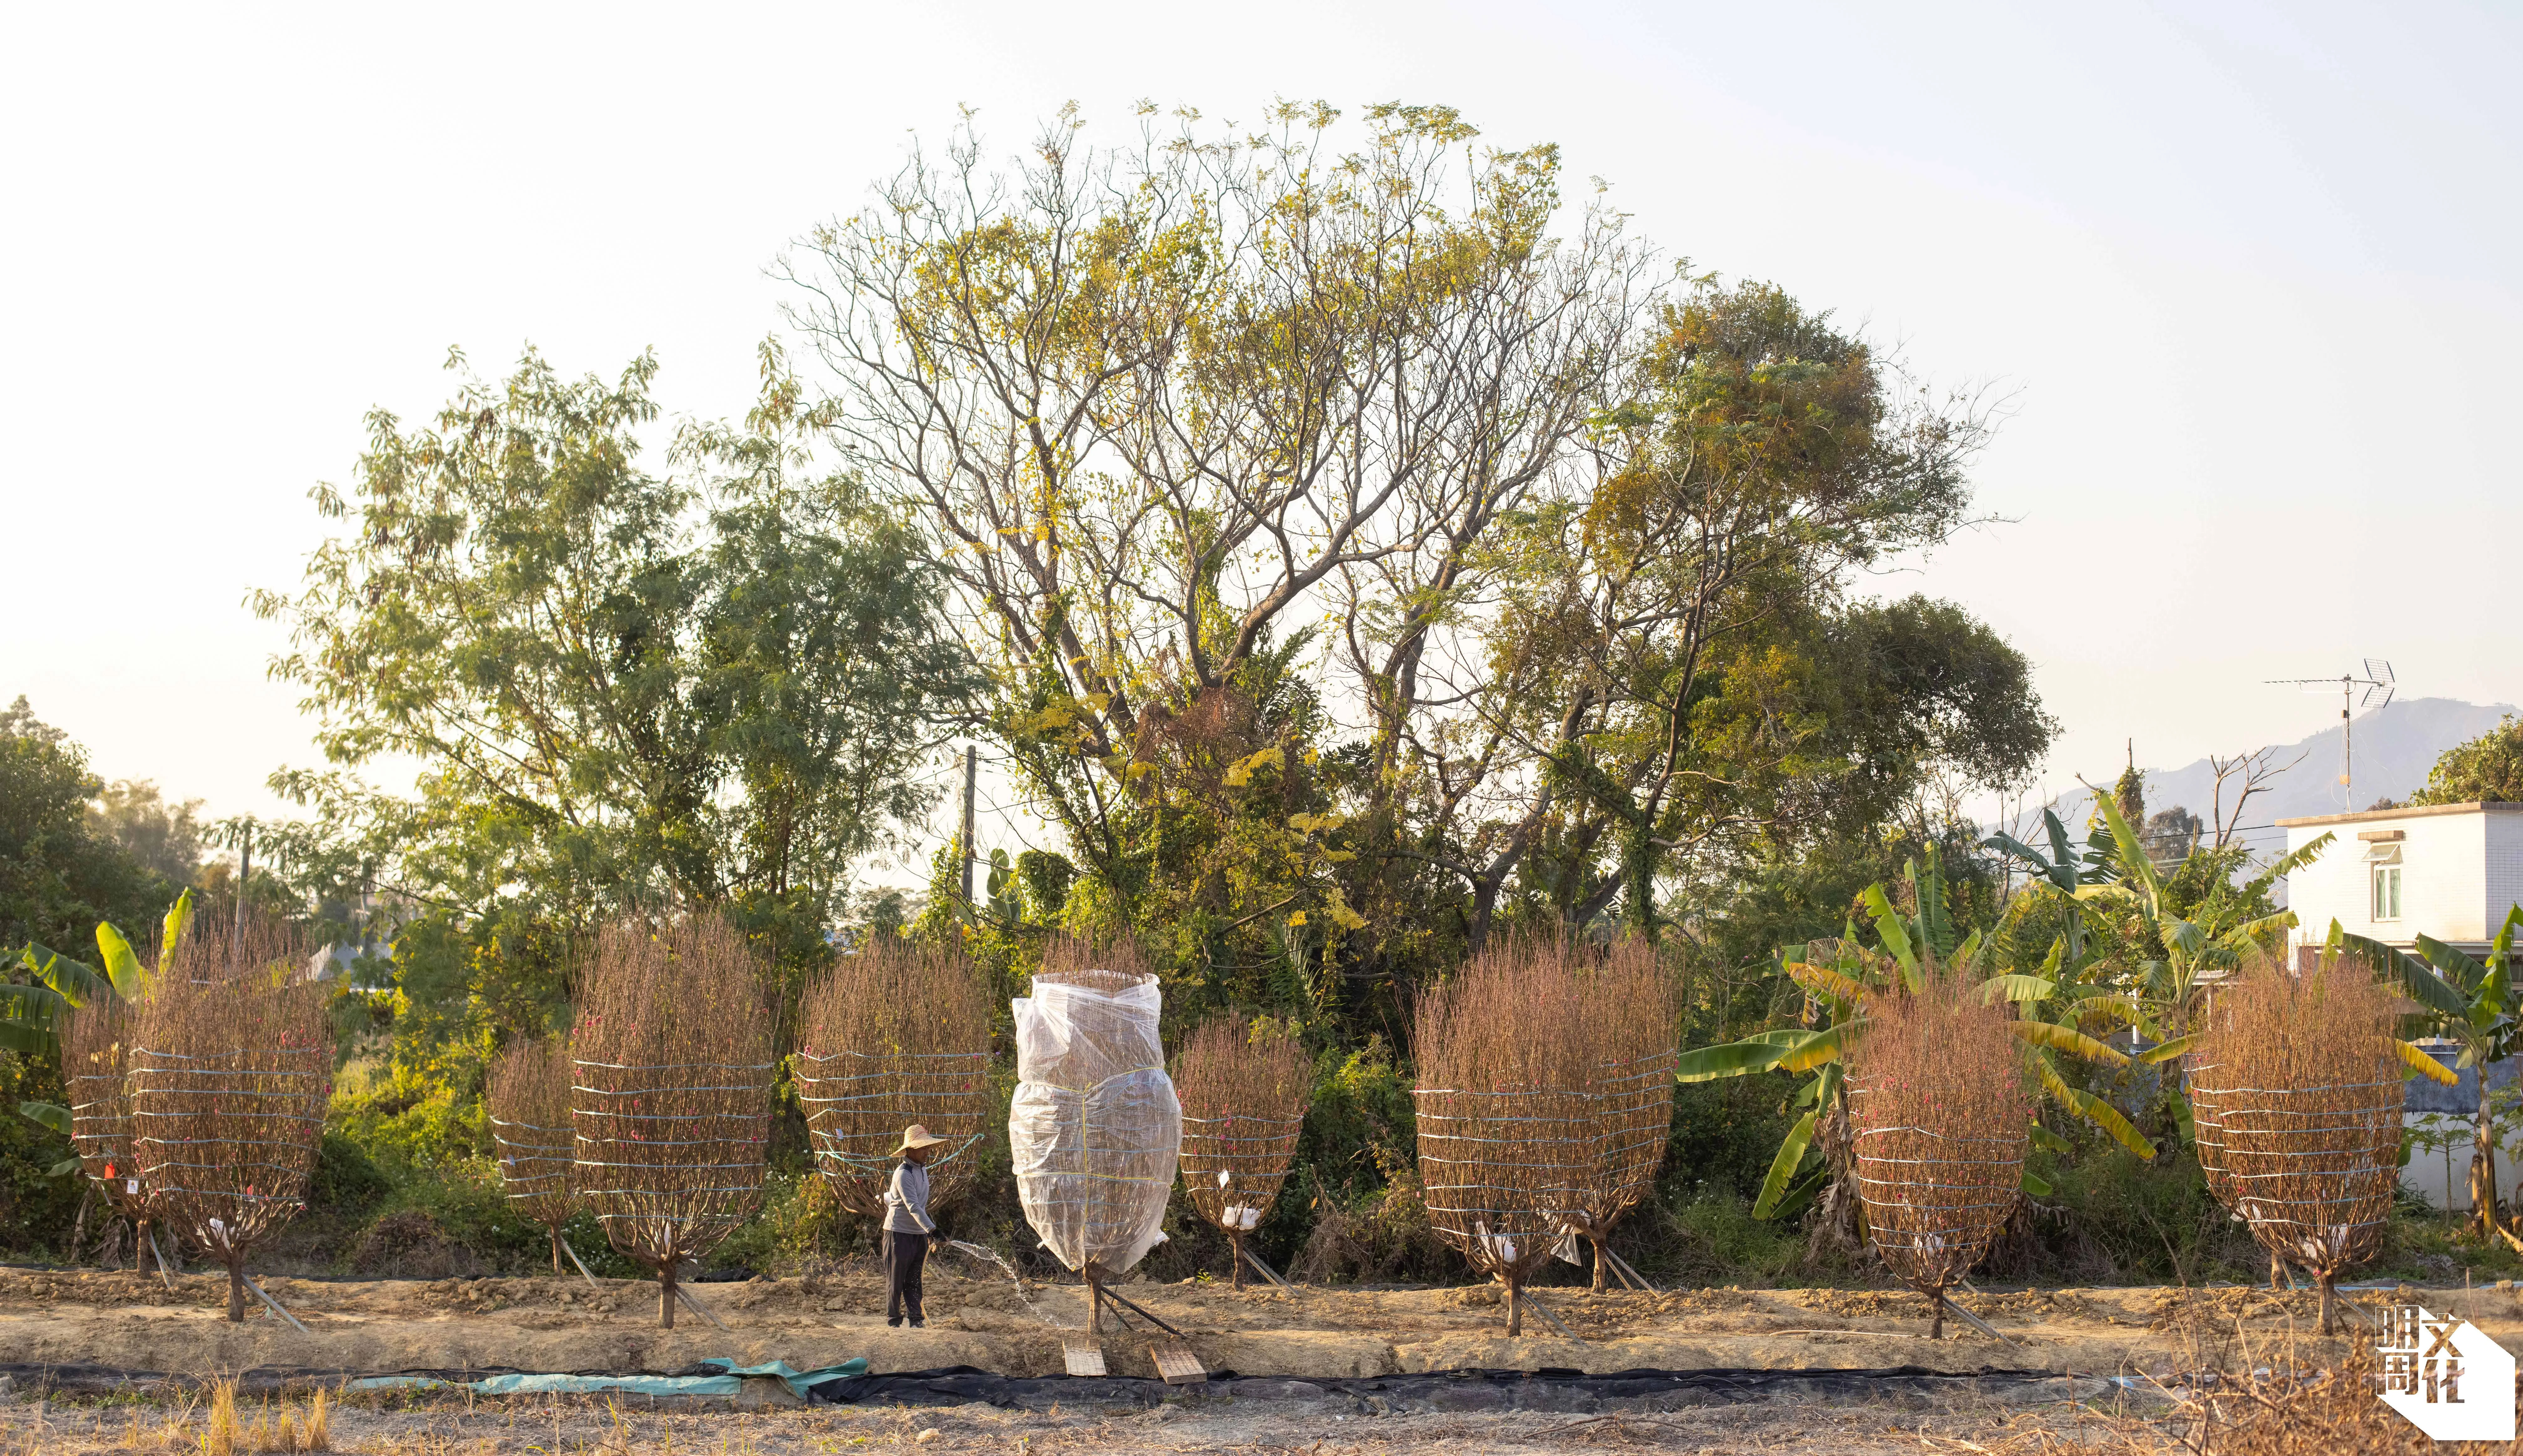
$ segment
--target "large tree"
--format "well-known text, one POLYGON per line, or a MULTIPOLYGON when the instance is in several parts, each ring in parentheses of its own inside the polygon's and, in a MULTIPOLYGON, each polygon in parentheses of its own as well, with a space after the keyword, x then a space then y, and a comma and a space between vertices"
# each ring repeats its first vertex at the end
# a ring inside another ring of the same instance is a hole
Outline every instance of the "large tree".
POLYGON ((1088 148, 1072 113, 1003 175, 969 128, 913 161, 862 211, 818 231, 785 266, 802 291, 792 313, 828 364, 833 432, 869 486, 929 521, 958 629, 994 671, 999 721, 1018 769, 1084 865, 1074 912, 1162 929, 1195 970, 1439 962, 1482 940, 1504 903, 1585 919, 1618 903, 1652 927, 1656 885, 1763 834, 1785 841, 1879 821, 1941 773, 1997 782, 2023 773, 2050 737, 2021 656, 1952 606, 1857 599, 1857 571, 1942 540, 1964 521, 1980 419, 1962 402, 1928 399, 1855 341, 1775 289, 1685 279, 1673 294, 1601 196, 1566 210, 1556 149, 1486 150, 1446 108, 1372 107, 1350 149, 1329 108, 1279 106, 1256 135, 1179 116, 1118 152, 1088 148))
POLYGON ((820 961, 841 911, 853 863, 922 818, 934 799, 916 773, 969 691, 965 654, 940 627, 937 581, 906 526, 813 465, 810 425, 781 355, 766 347, 764 398, 741 427, 690 423, 677 433, 666 475, 643 467, 640 431, 655 417, 646 355, 613 380, 566 380, 532 352, 500 388, 467 380, 443 411, 417 428, 378 411, 350 490, 314 493, 323 515, 352 525, 313 553, 299 593, 259 595, 258 609, 290 625, 295 648, 272 671, 303 685, 332 770, 277 775, 276 783, 317 810, 313 822, 271 831, 317 895, 347 901, 368 892, 407 918, 397 960, 409 1014, 541 1029, 576 939, 606 915, 721 903, 791 966, 820 961), (416 760, 417 783, 408 796, 375 790, 358 772, 416 760))

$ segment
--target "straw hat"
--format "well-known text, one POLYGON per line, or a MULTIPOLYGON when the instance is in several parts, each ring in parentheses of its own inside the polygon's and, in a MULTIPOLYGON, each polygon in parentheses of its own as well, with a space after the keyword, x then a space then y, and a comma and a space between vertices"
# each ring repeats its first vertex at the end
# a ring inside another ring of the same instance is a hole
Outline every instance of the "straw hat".
POLYGON ((900 1147, 895 1150, 896 1155, 911 1150, 940 1145, 948 1140, 930 1134, 924 1124, 913 1124, 905 1129, 900 1147))

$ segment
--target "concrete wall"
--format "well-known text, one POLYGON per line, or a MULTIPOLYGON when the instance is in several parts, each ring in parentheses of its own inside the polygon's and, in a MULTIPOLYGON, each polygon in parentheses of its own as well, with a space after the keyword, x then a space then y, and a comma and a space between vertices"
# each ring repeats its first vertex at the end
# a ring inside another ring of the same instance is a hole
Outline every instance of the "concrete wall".
POLYGON ((2298 914, 2301 938, 2318 942, 2334 917, 2347 931, 2405 947, 2421 932, 2459 946, 2485 943, 2512 905, 2523 899, 2523 814, 2474 811, 2466 813, 2361 814, 2346 823, 2290 823, 2287 842, 2291 852, 2326 831, 2338 837, 2314 862, 2288 877, 2288 905, 2298 914), (2371 866, 2365 857, 2371 842, 2358 839, 2359 832, 2401 830, 2402 916, 2398 921, 2374 921, 2371 913, 2371 866))

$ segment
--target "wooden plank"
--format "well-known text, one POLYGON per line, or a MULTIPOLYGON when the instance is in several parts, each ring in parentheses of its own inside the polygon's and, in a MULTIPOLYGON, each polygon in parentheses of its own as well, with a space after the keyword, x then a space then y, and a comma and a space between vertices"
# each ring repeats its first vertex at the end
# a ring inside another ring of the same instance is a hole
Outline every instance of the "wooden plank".
POLYGON ((1156 1368, 1164 1382, 1169 1385, 1201 1384, 1208 1379, 1206 1370, 1188 1344, 1175 1340, 1158 1342, 1150 1346, 1156 1368))
POLYGON ((1062 1345, 1066 1373, 1072 1377, 1104 1377, 1108 1374, 1104 1354, 1098 1342, 1072 1335, 1063 1335, 1062 1345))

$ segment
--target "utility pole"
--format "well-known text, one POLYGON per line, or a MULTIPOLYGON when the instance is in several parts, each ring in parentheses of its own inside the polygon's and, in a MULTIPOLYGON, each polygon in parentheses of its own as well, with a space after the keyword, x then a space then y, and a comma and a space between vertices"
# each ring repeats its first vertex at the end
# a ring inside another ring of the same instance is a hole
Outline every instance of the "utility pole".
POLYGON ((976 747, 968 743, 964 758, 964 780, 962 806, 962 824, 959 848, 961 857, 961 892, 964 903, 973 904, 975 852, 975 836, 976 747))
POLYGON ((251 872, 253 848, 253 832, 250 824, 243 828, 240 844, 240 863, 235 888, 235 904, 232 929, 231 954, 236 954, 241 947, 246 920, 246 891, 251 872))

